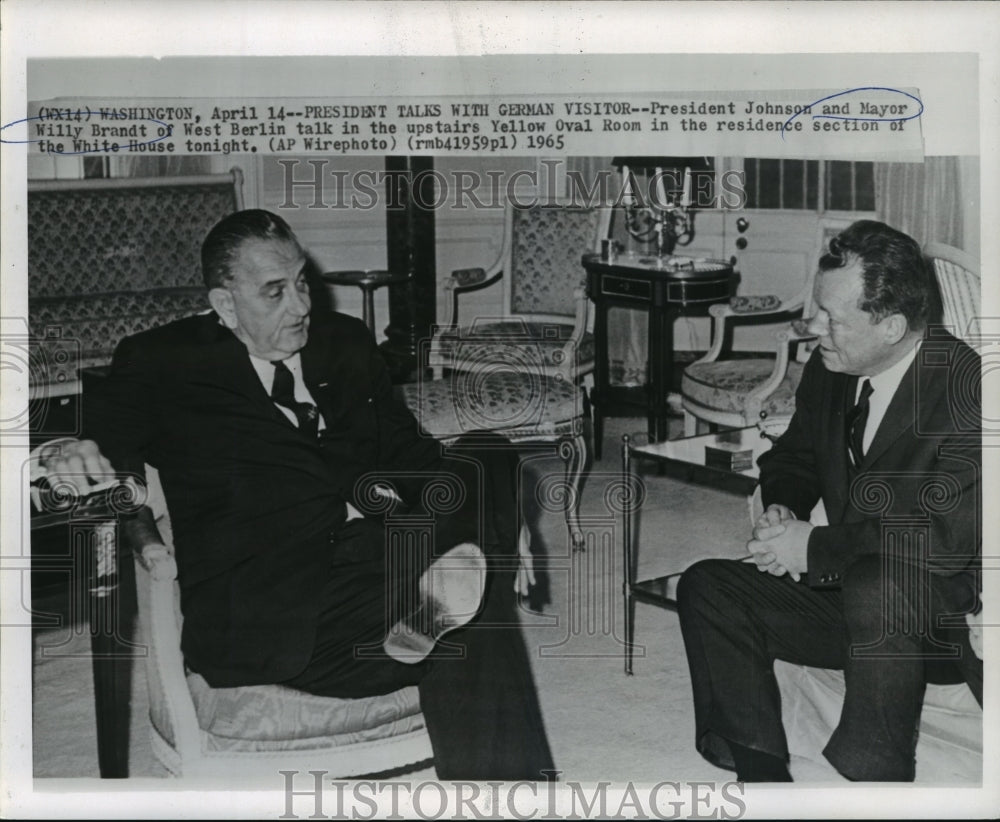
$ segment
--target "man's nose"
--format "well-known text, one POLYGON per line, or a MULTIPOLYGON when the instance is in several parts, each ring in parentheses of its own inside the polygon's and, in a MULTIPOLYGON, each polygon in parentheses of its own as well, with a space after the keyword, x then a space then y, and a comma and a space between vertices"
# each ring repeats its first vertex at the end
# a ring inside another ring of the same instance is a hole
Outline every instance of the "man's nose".
POLYGON ((808 334, 816 336, 821 336, 825 334, 825 324, 821 321, 820 314, 816 314, 809 318, 806 326, 806 330, 808 334))
POLYGON ((309 313, 311 306, 311 301, 308 292, 291 289, 292 296, 289 303, 289 308, 292 313, 298 316, 304 316, 309 313))

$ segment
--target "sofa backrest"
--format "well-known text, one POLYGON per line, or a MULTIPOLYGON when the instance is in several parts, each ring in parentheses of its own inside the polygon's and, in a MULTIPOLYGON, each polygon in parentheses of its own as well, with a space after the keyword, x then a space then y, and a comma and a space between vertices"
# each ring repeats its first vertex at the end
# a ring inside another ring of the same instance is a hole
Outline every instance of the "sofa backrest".
POLYGON ((208 230, 222 217, 242 207, 242 175, 238 168, 225 175, 28 182, 28 247, 29 323, 32 340, 30 386, 32 399, 79 393, 79 369, 108 364, 116 344, 126 336, 208 308, 200 271, 200 246, 208 230))

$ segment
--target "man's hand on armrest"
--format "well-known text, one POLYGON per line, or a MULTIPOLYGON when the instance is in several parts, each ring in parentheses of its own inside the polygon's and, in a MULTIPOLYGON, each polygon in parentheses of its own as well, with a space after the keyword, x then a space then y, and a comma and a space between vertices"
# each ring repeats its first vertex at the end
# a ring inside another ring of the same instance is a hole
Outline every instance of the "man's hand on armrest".
POLYGON ((96 443, 91 440, 67 439, 52 440, 40 446, 32 454, 33 461, 31 475, 32 482, 45 477, 51 487, 59 487, 61 492, 72 493, 82 496, 103 488, 116 481, 115 469, 101 453, 96 443))

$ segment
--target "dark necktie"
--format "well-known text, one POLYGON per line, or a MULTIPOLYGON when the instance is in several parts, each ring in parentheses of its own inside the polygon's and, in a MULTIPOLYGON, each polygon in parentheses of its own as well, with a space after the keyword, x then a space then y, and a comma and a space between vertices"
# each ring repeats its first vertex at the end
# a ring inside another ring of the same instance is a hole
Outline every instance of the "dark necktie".
POLYGON ((862 386, 860 395, 857 402, 848 415, 847 426, 849 448, 854 467, 860 466, 864 456, 863 441, 870 409, 869 400, 873 390, 870 380, 866 378, 862 386))
POLYGON ((294 378, 288 367, 281 361, 272 362, 275 368, 274 380, 272 386, 271 397, 274 402, 292 411, 295 415, 300 430, 309 437, 316 438, 318 431, 318 414, 315 404, 296 401, 294 394, 294 378))

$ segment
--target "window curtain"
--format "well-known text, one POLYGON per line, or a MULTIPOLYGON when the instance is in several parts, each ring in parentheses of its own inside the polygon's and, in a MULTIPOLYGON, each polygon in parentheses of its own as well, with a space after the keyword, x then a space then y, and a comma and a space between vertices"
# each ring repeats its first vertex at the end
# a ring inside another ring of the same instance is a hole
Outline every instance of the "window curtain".
POLYGON ((978 157, 927 157, 923 163, 875 163, 876 210, 879 219, 913 237, 922 245, 932 242, 940 242, 960 248, 977 255, 979 250, 978 157))
MULTIPOLYGON (((611 307, 608 314, 608 342, 609 380, 611 384, 632 386, 645 384, 647 363, 646 341, 647 337, 647 317, 644 311, 619 307, 611 307)), ((615 202, 621 193, 622 181, 617 169, 612 164, 612 157, 568 157, 565 161, 566 172, 575 172, 590 190, 601 174, 610 174, 607 192, 611 202, 615 202)), ((612 218, 610 235, 625 248, 637 250, 636 242, 630 239, 624 229, 621 212, 617 209, 612 218)), ((568 198, 572 193, 567 178, 565 194, 568 198)), ((637 180, 643 181, 641 170, 636 170, 637 180)))
POLYGON ((155 156, 127 155, 117 158, 117 166, 114 176, 123 177, 145 177, 178 176, 208 174, 211 170, 211 157, 206 155, 155 156))

